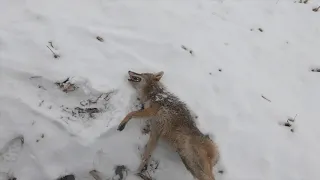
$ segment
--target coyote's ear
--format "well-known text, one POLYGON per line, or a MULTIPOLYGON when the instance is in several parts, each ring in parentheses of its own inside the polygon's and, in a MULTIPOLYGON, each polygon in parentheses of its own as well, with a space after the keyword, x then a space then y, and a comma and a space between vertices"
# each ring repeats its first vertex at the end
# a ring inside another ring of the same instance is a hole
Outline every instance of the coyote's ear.
POLYGON ((161 71, 159 72, 154 74, 154 80, 159 81, 162 77, 164 73, 165 72, 161 71))

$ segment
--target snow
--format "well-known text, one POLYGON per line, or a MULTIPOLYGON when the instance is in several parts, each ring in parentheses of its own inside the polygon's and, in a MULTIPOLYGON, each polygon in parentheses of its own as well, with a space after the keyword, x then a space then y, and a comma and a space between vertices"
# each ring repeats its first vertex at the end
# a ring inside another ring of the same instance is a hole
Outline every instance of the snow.
MULTIPOLYGON (((213 134, 221 154, 221 160, 215 171, 224 170, 223 174, 215 173, 217 180, 305 180, 320 179, 318 171, 320 166, 320 133, 319 129, 320 74, 309 69, 320 67, 319 53, 320 41, 320 12, 312 12, 313 8, 320 5, 320 0, 311 0, 306 4, 288 0, 138 0, 132 1, 124 0, 0 0, 0 178, 5 179, 7 175, 14 176, 19 180, 53 180, 68 174, 74 174, 77 180, 93 180, 89 173, 94 168, 108 177, 113 177, 115 165, 124 165, 133 172, 138 168, 141 152, 149 136, 141 133, 144 120, 132 119, 121 133, 115 129, 127 113, 139 107, 134 91, 127 81, 127 71, 148 72, 164 71, 162 82, 174 93, 187 103, 191 110, 198 116, 197 123, 202 132, 213 134), (75 107, 88 107, 102 110, 93 118, 70 114, 75 107), (64 93, 54 83, 68 78, 79 87, 75 91, 64 93), (82 106, 79 102, 86 102, 108 92, 94 104, 82 106), (291 127, 282 126, 290 117, 295 119, 291 127), (60 57, 55 59, 49 48, 60 57), (96 36, 103 37, 103 43, 97 40, 96 36), (24 144, 20 142, 23 135, 24 144)), ((158 180, 167 179, 192 180, 191 176, 172 149, 161 142, 153 154, 153 163, 159 162, 159 167, 155 170, 149 167, 151 175, 158 180)), ((127 179, 140 179, 129 173, 127 179)))

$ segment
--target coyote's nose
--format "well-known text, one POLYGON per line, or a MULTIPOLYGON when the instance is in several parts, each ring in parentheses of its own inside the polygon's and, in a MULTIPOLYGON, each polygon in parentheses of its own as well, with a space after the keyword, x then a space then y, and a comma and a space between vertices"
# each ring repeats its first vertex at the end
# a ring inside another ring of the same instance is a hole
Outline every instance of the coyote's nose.
POLYGON ((128 71, 128 73, 131 77, 132 76, 138 75, 139 74, 132 71, 128 71))

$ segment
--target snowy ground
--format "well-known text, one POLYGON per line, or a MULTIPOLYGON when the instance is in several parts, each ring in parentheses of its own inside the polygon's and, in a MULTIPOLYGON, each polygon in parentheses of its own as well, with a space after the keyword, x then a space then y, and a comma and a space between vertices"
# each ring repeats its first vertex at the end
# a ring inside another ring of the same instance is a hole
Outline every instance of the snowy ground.
MULTIPOLYGON (((111 179, 115 174, 115 167, 124 165, 131 171, 136 170, 140 162, 140 153, 149 136, 141 133, 142 121, 132 120, 122 132, 116 131, 117 125, 129 111, 138 108, 134 92, 127 82, 127 71, 149 72, 164 71, 163 83, 190 106, 198 117, 198 126, 204 132, 213 134, 221 152, 222 159, 215 171, 223 170, 223 174, 216 173, 217 180, 319 180, 320 155, 319 107, 320 97, 320 72, 312 72, 320 66, 320 13, 312 10, 320 5, 320 0, 309 0, 307 4, 294 2, 298 0, 126 0, 0 0, 0 178, 4 179, 9 174, 20 180, 52 180, 72 172, 78 180, 92 180, 89 171, 96 169, 111 179), (62 92, 55 83, 63 81, 68 78, 79 87, 68 93, 62 92), (50 49, 56 54, 56 59, 50 49)), ((176 154, 164 143, 160 143, 153 156, 149 171, 152 177, 158 180, 188 180, 192 179, 176 154)), ((139 179, 130 174, 127 179, 139 179)))

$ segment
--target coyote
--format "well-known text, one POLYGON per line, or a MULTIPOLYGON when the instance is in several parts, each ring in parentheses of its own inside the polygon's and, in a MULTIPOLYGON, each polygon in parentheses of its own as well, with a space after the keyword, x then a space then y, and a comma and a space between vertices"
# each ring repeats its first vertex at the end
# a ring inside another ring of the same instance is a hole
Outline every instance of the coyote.
POLYGON ((144 152, 142 156, 142 160, 138 169, 139 173, 143 171, 149 160, 160 138, 173 147, 180 157, 187 170, 191 173, 193 177, 199 180, 214 180, 213 167, 218 162, 219 153, 216 144, 210 139, 208 135, 204 135, 197 127, 191 114, 186 104, 173 94, 167 91, 164 85, 160 81, 164 73, 163 71, 156 73, 138 73, 129 71, 129 81, 138 93, 139 98, 144 107, 142 110, 135 111, 128 113, 118 126, 118 130, 122 131, 131 118, 151 118, 151 125, 150 136, 144 152))

